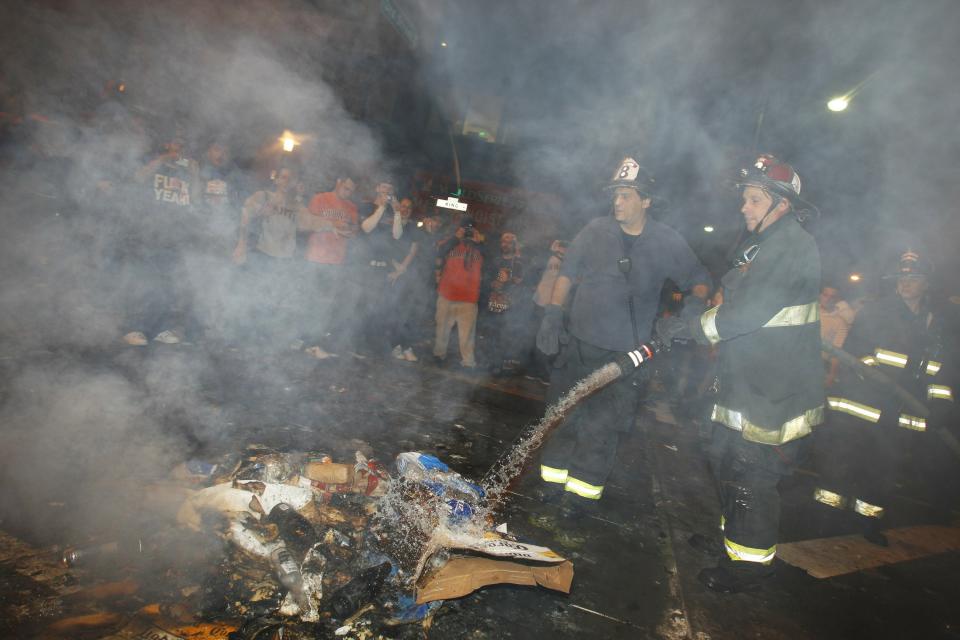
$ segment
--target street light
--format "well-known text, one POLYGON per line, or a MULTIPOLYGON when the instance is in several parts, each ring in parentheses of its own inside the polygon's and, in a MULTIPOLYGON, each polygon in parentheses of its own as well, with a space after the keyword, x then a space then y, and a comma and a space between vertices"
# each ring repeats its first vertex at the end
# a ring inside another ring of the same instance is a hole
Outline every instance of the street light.
POLYGON ((879 71, 877 68, 845 94, 831 98, 827 103, 827 108, 832 112, 838 113, 845 111, 848 107, 852 99, 871 81, 875 78, 879 71))
POLYGON ((831 111, 836 112, 841 112, 847 109, 849 105, 849 100, 847 96, 841 96, 832 98, 827 104, 827 108, 831 111))
POLYGON ((703 227, 703 231, 707 233, 713 233, 715 229, 712 225, 708 225, 703 227))
POLYGON ((449 44, 445 41, 443 41, 440 43, 441 47, 446 48, 448 45, 449 44))
POLYGON ((857 273, 853 273, 849 275, 849 280, 852 282, 859 282, 862 280, 862 276, 857 273))
POLYGON ((296 146, 300 144, 289 130, 285 130, 281 138, 279 139, 282 143, 282 147, 285 152, 292 152, 296 146))

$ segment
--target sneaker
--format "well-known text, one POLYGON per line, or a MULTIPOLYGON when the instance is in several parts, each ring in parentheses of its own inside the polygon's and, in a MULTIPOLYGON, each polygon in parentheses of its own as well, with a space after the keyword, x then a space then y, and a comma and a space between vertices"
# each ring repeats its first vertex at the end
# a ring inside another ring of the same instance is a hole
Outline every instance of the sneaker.
POLYGON ((133 346, 145 346, 149 343, 146 337, 142 332, 136 331, 132 331, 123 336, 123 341, 127 344, 133 346))
POLYGON ((445 359, 442 357, 435 355, 432 356, 433 363, 435 366, 442 367, 445 365, 445 359))
POLYGON ((179 344, 183 338, 174 330, 164 330, 153 339, 156 341, 165 344, 179 344))
POLYGON ((393 347, 391 353, 392 357, 397 359, 404 360, 404 354, 401 345, 397 345, 393 347))
POLYGON ((408 348, 403 351, 403 359, 409 362, 417 362, 419 359, 413 351, 412 348, 408 348))

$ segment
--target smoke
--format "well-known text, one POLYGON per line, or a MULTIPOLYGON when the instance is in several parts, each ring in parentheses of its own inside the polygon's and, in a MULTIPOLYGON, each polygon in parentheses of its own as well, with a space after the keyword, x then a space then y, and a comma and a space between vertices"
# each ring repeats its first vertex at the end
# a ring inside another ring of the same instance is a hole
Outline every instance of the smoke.
POLYGON ((119 530, 143 512, 137 507, 144 484, 164 475, 187 451, 182 439, 165 432, 150 405, 157 401, 148 388, 139 388, 121 374, 56 358, 34 361, 16 374, 3 405, 3 461, 4 491, 0 499, 0 508, 11 526, 63 543, 62 531, 54 530, 63 510, 69 513, 70 529, 76 534, 119 530))
MULTIPOLYGON (((72 2, 6 3, 0 11, 0 111, 25 117, 0 123, 0 161, 4 198, 0 211, 7 232, 0 240, 0 302, 4 310, 0 322, 5 369, 0 408, 5 456, 2 512, 26 532, 48 530, 56 519, 61 542, 91 531, 119 528, 141 511, 142 487, 188 457, 237 446, 222 410, 221 353, 199 345, 137 351, 119 342, 124 332, 140 329, 152 335, 185 319, 179 317, 151 330, 131 323, 131 300, 142 305, 141 323, 166 307, 189 307, 205 331, 239 325, 249 340, 271 339, 281 351, 297 338, 296 321, 309 322, 307 311, 327 316, 326 303, 357 307, 356 291, 336 300, 318 294, 316 276, 292 269, 268 282, 230 264, 243 199, 269 184, 270 171, 286 165, 299 169, 306 197, 330 189, 338 176, 351 175, 361 187, 361 200, 376 180, 391 180, 394 166, 383 152, 378 135, 348 114, 343 101, 377 89, 360 86, 365 58, 337 33, 346 23, 333 12, 325 14, 302 2, 235 3, 225 7, 181 1, 149 6, 120 0, 91 6, 72 2), (186 156, 202 161, 209 139, 224 140, 233 155, 231 179, 239 196, 226 216, 200 221, 150 219, 151 183, 137 184, 132 176, 175 135, 186 136, 186 156), (351 96, 339 95, 323 78, 346 70, 358 74, 351 96), (299 133, 298 153, 284 156, 276 140, 284 129, 299 133), (176 248, 176 257, 129 242, 145 231, 162 246, 176 248), (278 305, 264 309, 266 294, 278 305)), ((232 379, 273 391, 303 383, 303 368, 260 356, 242 360, 232 379)))
MULTIPOLYGON (((378 3, 355 3, 318 10, 307 1, 145 4, 123 0, 89 2, 6 2, 0 12, 0 96, 3 113, 40 114, 45 119, 0 128, 3 199, 0 210, 7 232, 0 237, 0 333, 5 357, 43 354, 38 365, 8 371, 0 417, 7 426, 9 505, 37 502, 67 483, 89 503, 106 484, 158 473, 197 448, 230 440, 208 388, 219 364, 205 349, 167 357, 120 356, 113 346, 125 329, 123 311, 128 297, 149 275, 118 246, 143 213, 143 191, 126 183, 179 124, 186 128, 190 157, 199 158, 211 137, 228 139, 245 196, 267 185, 270 170, 289 160, 273 147, 283 129, 303 133, 298 162, 308 195, 329 188, 342 173, 354 175, 365 193, 375 181, 411 171, 403 159, 430 157, 429 144, 407 144, 403 156, 386 153, 383 135, 369 126, 380 112, 378 82, 419 83, 414 73, 390 75, 387 64, 369 53, 379 42, 352 43, 348 23, 367 20, 378 3), (115 183, 111 196, 98 187, 103 181, 115 183)), ((467 92, 503 98, 502 150, 487 154, 506 182, 529 190, 559 193, 565 206, 554 214, 571 237, 590 217, 608 212, 609 204, 600 190, 623 154, 633 154, 656 173, 669 207, 658 212, 703 255, 724 253, 741 227, 735 197, 722 189, 723 178, 757 151, 772 152, 795 165, 824 217, 811 225, 830 271, 870 268, 910 237, 924 244, 942 261, 954 261, 956 183, 958 87, 954 3, 793 2, 611 1, 554 0, 452 4, 441 8, 425 1, 407 3, 425 17, 441 15, 423 39, 439 36, 450 45, 423 44, 417 61, 431 93, 423 99, 455 121, 468 106, 467 92), (860 86, 846 114, 826 112, 826 99, 860 86), (715 236, 702 236, 704 224, 716 225, 715 236)), ((172 283, 210 321, 241 318, 270 332, 315 295, 318 286, 311 276, 296 274, 254 287, 208 248, 233 249, 237 228, 229 224, 202 230, 186 225, 163 229, 183 251, 172 283), (270 317, 253 317, 266 289, 283 302, 270 317)), ((248 361, 240 375, 282 387, 292 376, 283 365, 248 361)), ((455 419, 461 398, 453 393, 436 414, 455 419)), ((360 291, 351 291, 335 306, 355 311, 360 291)), ((535 235, 520 238, 527 247, 550 242, 535 235)), ((121 491, 101 503, 130 504, 121 491)), ((464 173, 479 172, 467 153, 464 173)))

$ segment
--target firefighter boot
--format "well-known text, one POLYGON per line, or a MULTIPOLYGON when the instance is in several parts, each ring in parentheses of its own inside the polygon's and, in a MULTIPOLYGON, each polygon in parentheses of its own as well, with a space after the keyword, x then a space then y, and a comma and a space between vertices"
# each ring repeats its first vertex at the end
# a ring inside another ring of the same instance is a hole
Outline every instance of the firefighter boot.
POLYGON ((886 536, 882 533, 878 520, 874 518, 868 518, 862 534, 865 539, 871 543, 880 546, 885 547, 889 546, 889 542, 886 536))
POLYGON ((560 508, 564 516, 571 518, 577 518, 588 517, 596 513, 599 500, 584 498, 578 496, 570 492, 565 492, 560 502, 560 508))
POLYGON ((688 545, 694 549, 700 552, 714 557, 723 555, 724 551, 724 547, 721 538, 715 535, 706 535, 698 533, 693 533, 687 540, 688 545))
POLYGON ((740 561, 736 562, 723 558, 717 567, 705 568, 698 573, 697 579, 711 590, 723 593, 736 593, 755 590, 760 588, 762 579, 770 577, 774 572, 774 565, 740 561))
POLYGON ((560 483, 543 482, 533 490, 533 497, 545 504, 555 505, 560 503, 565 494, 564 485, 560 483))

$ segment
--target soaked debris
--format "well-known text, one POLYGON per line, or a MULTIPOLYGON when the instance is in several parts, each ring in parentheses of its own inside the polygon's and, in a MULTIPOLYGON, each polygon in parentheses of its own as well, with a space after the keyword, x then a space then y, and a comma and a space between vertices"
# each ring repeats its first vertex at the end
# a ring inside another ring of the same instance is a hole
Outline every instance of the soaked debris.
MULTIPOLYGON (((337 462, 323 452, 280 452, 254 444, 242 454, 228 454, 212 460, 189 460, 173 469, 168 480, 145 488, 151 505, 166 503, 169 517, 137 532, 47 554, 32 574, 56 577, 44 609, 26 608, 16 618, 41 625, 37 637, 123 639, 222 638, 226 640, 329 637, 358 638, 396 637, 403 625, 418 623, 428 626, 447 599, 462 597, 483 586, 503 583, 537 586, 569 593, 573 575, 572 564, 549 549, 518 540, 480 515, 486 491, 453 471, 438 458, 414 451, 397 456, 392 474, 366 451, 356 451, 352 463, 337 462)), ((38 556, 21 550, 24 559, 38 556)))

